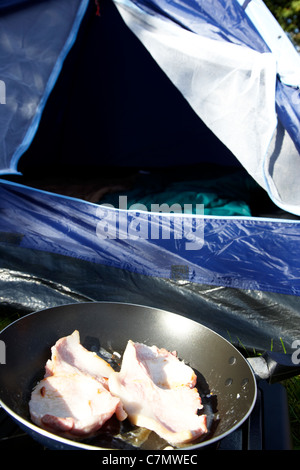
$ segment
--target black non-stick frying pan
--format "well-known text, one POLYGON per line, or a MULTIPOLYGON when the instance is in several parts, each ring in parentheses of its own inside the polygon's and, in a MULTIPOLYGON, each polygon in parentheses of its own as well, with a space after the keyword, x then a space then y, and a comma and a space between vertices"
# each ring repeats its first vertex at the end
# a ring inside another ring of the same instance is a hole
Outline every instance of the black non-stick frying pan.
MULTIPOLYGON (((5 363, 0 365, 0 404, 26 432, 45 446, 54 449, 102 449, 135 448, 128 437, 139 431, 124 424, 119 428, 112 423, 90 441, 72 441, 43 430, 30 422, 28 406, 31 391, 36 382, 43 377, 45 364, 50 355, 50 348, 61 337, 71 334, 75 329, 79 330, 81 343, 88 349, 105 355, 106 360, 115 352, 122 354, 129 339, 149 345, 154 345, 178 352, 178 356, 191 366, 198 375, 198 387, 208 419, 209 434, 203 441, 190 443, 188 449, 200 448, 216 442, 232 432, 244 422, 250 414, 256 402, 256 379, 251 366, 235 347, 219 335, 198 323, 180 315, 148 307, 130 304, 103 302, 90 302, 64 305, 47 309, 27 315, 8 326, 0 334, 0 339, 5 345, 6 358, 5 363)), ((148 439, 141 445, 140 449, 163 449, 167 444, 151 432, 148 439)))

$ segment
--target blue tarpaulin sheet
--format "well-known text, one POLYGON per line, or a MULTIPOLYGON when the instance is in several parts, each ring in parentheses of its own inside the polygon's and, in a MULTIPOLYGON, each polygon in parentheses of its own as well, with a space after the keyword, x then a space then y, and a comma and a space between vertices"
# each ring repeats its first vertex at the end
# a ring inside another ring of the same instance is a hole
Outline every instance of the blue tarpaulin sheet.
POLYGON ((225 0, 201 1, 152 1, 104 0, 100 2, 53 0, 47 2, 0 2, 0 110, 0 239, 0 282, 1 308, 30 311, 70 301, 95 300, 129 301, 168 309, 189 316, 250 347, 268 348, 271 341, 280 346, 282 338, 288 350, 299 333, 300 257, 299 130, 300 110, 299 87, 285 83, 285 74, 280 75, 277 56, 251 20, 241 2, 225 0), (111 191, 120 203, 113 206, 109 197, 92 200, 58 191, 56 184, 45 190, 41 181, 51 176, 67 184, 75 170, 81 181, 89 168, 91 181, 108 167, 126 179, 128 168, 143 172, 195 166, 194 180, 200 180, 203 163, 239 169, 270 197, 274 213, 251 214, 246 184, 243 212, 233 215, 205 210, 206 200, 191 199, 189 210, 184 205, 145 207, 143 198, 127 205, 119 194, 131 196, 130 190, 118 180, 111 191))

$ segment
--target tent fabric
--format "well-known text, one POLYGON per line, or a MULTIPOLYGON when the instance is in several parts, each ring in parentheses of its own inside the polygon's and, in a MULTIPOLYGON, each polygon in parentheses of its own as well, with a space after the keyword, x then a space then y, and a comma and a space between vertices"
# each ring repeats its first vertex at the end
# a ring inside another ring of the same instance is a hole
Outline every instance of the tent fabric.
POLYGON ((103 0, 101 4, 101 17, 96 16, 93 10, 86 16, 79 32, 78 38, 64 62, 63 69, 48 100, 42 116, 38 130, 31 145, 19 161, 19 170, 23 175, 31 173, 59 175, 63 174, 67 176, 77 169, 83 175, 82 166, 93 168, 88 174, 100 174, 106 166, 114 167, 120 174, 120 169, 148 167, 168 167, 182 164, 184 158, 185 165, 206 162, 239 166, 239 162, 230 151, 199 118, 181 94, 164 73, 141 43, 132 33, 123 21, 114 5, 103 0))
POLYGON ((47 308, 78 302, 108 301, 132 303, 171 311, 200 322, 220 334, 239 348, 242 352, 251 354, 268 350, 294 352, 293 341, 299 337, 300 330, 299 313, 299 299, 295 296, 284 295, 268 292, 190 283, 179 272, 170 279, 145 276, 136 273, 50 252, 24 248, 19 245, 19 238, 11 236, 1 240, 0 247, 1 268, 0 279, 1 304, 0 309, 0 328, 26 314, 47 308))
MULTIPOLYGON (((259 0, 247 2, 213 0, 208 2, 150 0, 144 1, 116 0, 116 5, 126 24, 139 39, 194 112, 246 170, 268 193, 271 199, 281 208, 296 215, 300 215, 299 198, 295 176, 299 171, 299 151, 300 107, 299 84, 295 78, 299 76, 300 58, 285 34, 270 13, 259 0), (276 159, 289 170, 289 174, 272 173, 276 159), (285 145, 274 153, 273 148, 277 145, 279 132, 284 132, 285 145), (272 30, 275 23, 277 35, 285 37, 281 42, 276 41, 272 30)), ((7 10, 9 2, 2 2, 1 21, 0 53, 6 66, 1 71, 1 108, 3 112, 0 124, 0 174, 17 174, 20 170, 20 161, 33 142, 46 105, 60 75, 65 60, 79 36, 79 30, 87 16, 91 15, 92 3, 86 0, 58 1, 37 1, 11 3, 14 8, 7 10)), ((119 32, 113 29, 111 39, 116 42, 119 32)), ((95 51, 101 61, 100 42, 95 51)), ((83 83, 82 88, 86 90, 87 85, 83 83)), ((106 5, 100 5, 105 12, 106 5)))

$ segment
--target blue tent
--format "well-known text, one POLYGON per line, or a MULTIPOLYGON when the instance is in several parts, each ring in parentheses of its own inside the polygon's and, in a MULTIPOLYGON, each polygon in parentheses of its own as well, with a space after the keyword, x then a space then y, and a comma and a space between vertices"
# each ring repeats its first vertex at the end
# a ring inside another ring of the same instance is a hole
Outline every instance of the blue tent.
POLYGON ((300 191, 298 181, 300 166, 300 58, 294 47, 261 0, 166 1, 162 0, 82 0, 20 1, 0 1, 0 277, 2 309, 10 312, 27 312, 68 302, 103 300, 125 301, 169 309, 198 320, 237 343, 260 349, 285 346, 289 351, 300 334, 300 191))

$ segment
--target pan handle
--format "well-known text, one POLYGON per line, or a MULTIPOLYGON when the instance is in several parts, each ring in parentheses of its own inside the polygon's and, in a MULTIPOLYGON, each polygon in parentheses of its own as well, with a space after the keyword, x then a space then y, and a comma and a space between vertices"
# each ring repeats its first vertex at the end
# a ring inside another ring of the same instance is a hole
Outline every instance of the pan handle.
POLYGON ((260 356, 249 358, 247 360, 251 366, 257 379, 264 379, 271 383, 278 382, 295 376, 300 374, 300 360, 293 354, 285 354, 271 351, 265 353, 260 356))

